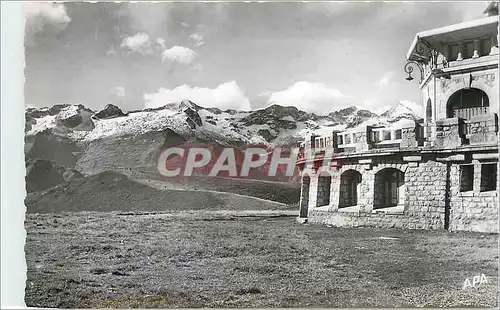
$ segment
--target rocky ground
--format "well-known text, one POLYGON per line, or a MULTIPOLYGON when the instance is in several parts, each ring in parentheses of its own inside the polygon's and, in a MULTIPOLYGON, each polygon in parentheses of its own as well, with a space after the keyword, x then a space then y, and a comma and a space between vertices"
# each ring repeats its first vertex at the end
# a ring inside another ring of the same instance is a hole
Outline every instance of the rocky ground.
POLYGON ((26 247, 27 273, 26 300, 27 306, 71 308, 94 307, 104 308, 151 307, 435 307, 497 307, 498 285, 498 236, 473 233, 451 233, 436 231, 379 230, 366 228, 346 229, 299 225, 290 211, 223 211, 219 210, 140 214, 128 212, 116 212, 40 214, 28 214, 26 219, 27 237, 26 247), (464 280, 484 273, 488 282, 479 286, 463 289, 464 280))

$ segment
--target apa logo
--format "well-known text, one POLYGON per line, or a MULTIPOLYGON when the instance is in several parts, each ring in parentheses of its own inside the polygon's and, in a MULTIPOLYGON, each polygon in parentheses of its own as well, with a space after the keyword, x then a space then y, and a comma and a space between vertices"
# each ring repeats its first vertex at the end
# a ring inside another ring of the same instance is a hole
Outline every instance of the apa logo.
POLYGON ((483 274, 475 276, 472 279, 472 283, 468 278, 464 281, 463 288, 465 290, 467 288, 479 287, 484 284, 488 283, 487 280, 486 276, 483 274))

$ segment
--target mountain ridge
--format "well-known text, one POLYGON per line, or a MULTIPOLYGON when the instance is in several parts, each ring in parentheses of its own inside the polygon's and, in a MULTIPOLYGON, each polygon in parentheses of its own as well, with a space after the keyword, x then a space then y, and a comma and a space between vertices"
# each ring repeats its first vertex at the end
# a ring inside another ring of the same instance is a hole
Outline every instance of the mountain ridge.
POLYGON ((417 121, 421 118, 419 114, 400 101, 395 105, 380 115, 365 109, 361 109, 355 106, 345 108, 322 115, 306 112, 292 106, 271 105, 265 108, 250 111, 224 110, 217 108, 206 108, 188 100, 179 102, 168 103, 160 107, 123 112, 118 106, 109 104, 99 111, 94 111, 80 104, 59 104, 52 107, 36 108, 31 107, 26 109, 26 135, 32 135, 50 129, 75 140, 91 140, 115 135, 141 133, 162 130, 169 128, 186 137, 199 135, 209 138, 222 138, 228 141, 246 144, 264 144, 273 145, 275 141, 287 140, 290 136, 303 139, 317 131, 342 130, 366 125, 394 123, 402 119, 417 121))
MULTIPOLYGON (((90 175, 109 170, 124 172, 128 174, 157 174, 156 164, 159 154, 165 149, 171 147, 179 147, 185 150, 194 147, 208 148, 215 158, 225 148, 232 147, 237 155, 241 156, 246 148, 255 147, 271 150, 278 147, 285 150, 295 147, 312 134, 331 134, 332 130, 360 129, 367 125, 399 125, 403 119, 406 126, 409 121, 416 122, 420 117, 403 103, 399 103, 381 115, 355 107, 349 107, 324 115, 318 115, 299 110, 295 107, 275 105, 252 111, 221 110, 217 108, 206 108, 189 101, 167 103, 161 107, 124 112, 116 105, 108 105, 98 111, 93 111, 82 105, 58 105, 48 108, 27 108, 26 113, 25 156, 27 160, 38 159, 50 160, 56 164, 68 168, 75 169, 85 175, 90 175)), ((269 179, 264 171, 256 171, 255 178, 269 179)), ((278 181, 289 181, 290 177, 283 174, 272 180, 278 181)))

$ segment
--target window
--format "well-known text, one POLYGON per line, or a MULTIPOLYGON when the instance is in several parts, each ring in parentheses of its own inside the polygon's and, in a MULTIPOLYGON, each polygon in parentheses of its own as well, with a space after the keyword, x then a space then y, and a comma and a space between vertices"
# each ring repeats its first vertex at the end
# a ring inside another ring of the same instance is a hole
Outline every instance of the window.
POLYGON ((351 144, 351 136, 350 134, 346 134, 345 137, 345 143, 347 144, 351 144))
POLYGON ((461 165, 460 168, 460 192, 472 191, 473 189, 474 169, 474 165, 461 165))
POLYGON ((480 190, 481 192, 486 191, 495 191, 497 188, 497 164, 495 163, 491 163, 489 164, 482 164, 481 167, 481 177, 480 190))
POLYGON ((338 145, 340 145, 344 144, 343 141, 343 137, 342 135, 338 135, 337 137, 337 141, 338 145))
POLYGON ((397 169, 391 168, 383 169, 375 174, 374 187, 374 209, 377 209, 387 207, 393 207, 399 205, 404 205, 405 197, 404 177, 404 173, 397 169))
POLYGON ((480 45, 480 56, 485 56, 490 54, 491 48, 491 42, 489 38, 487 39, 485 39, 481 40, 480 45))
POLYGON ((376 143, 380 142, 380 135, 379 133, 381 132, 377 131, 372 131, 372 140, 375 144, 376 143))
POLYGON ((395 132, 395 138, 398 139, 402 139, 402 129, 397 129, 395 132))
POLYGON ((456 117, 467 119, 479 115, 484 115, 489 113, 489 99, 486 93, 480 89, 474 88, 468 89, 461 89, 452 94, 448 100, 447 105, 447 118, 456 117))
POLYGON ((387 130, 384 130, 383 133, 383 138, 384 142, 386 140, 391 140, 391 131, 387 130))
POLYGON ((344 207, 353 206, 357 205, 358 201, 358 188, 361 182, 362 177, 360 173, 354 170, 348 170, 341 175, 340 192, 339 203, 339 207, 344 207))
POLYGON ((472 41, 468 41, 470 42, 465 42, 463 46, 463 51, 462 56, 464 59, 468 58, 472 58, 474 51, 474 42, 472 41))
POLYGON ((454 61, 457 60, 458 56, 458 54, 460 51, 459 45, 457 44, 452 44, 454 45, 449 45, 449 59, 450 61, 454 61))

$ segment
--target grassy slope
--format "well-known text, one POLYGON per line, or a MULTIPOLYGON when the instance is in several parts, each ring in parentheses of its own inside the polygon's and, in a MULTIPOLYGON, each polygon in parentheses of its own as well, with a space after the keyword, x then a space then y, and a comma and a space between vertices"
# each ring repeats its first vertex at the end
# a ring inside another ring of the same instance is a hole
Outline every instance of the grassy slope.
POLYGON ((123 175, 113 172, 104 172, 87 178, 68 181, 44 193, 30 194, 26 200, 28 213, 34 213, 96 211, 102 212, 117 211, 131 211, 135 212, 152 211, 208 210, 269 210, 283 208, 283 204, 255 198, 225 193, 201 191, 161 190, 135 181, 123 175))
POLYGON ((296 224, 292 218, 256 218, 235 220, 231 217, 207 214, 191 218, 188 213, 180 218, 165 214, 130 216, 106 213, 53 214, 27 214, 27 242, 26 247, 28 271, 26 303, 30 306, 71 308, 76 307, 256 307, 296 307, 319 306, 337 307, 428 306, 495 306, 498 288, 498 235, 428 231, 379 230, 365 228, 349 229, 338 229, 296 224), (462 290, 465 279, 482 273, 487 276, 488 283, 480 287, 462 290), (399 239, 382 239, 378 237, 394 237, 399 239))
POLYGON ((199 176, 187 177, 183 179, 161 179, 157 176, 143 174, 135 177, 144 183, 152 185, 159 188, 199 190, 205 190, 223 192, 249 196, 287 204, 291 204, 298 203, 300 196, 300 184, 296 183, 277 182, 251 179, 242 179, 215 177, 199 176))

